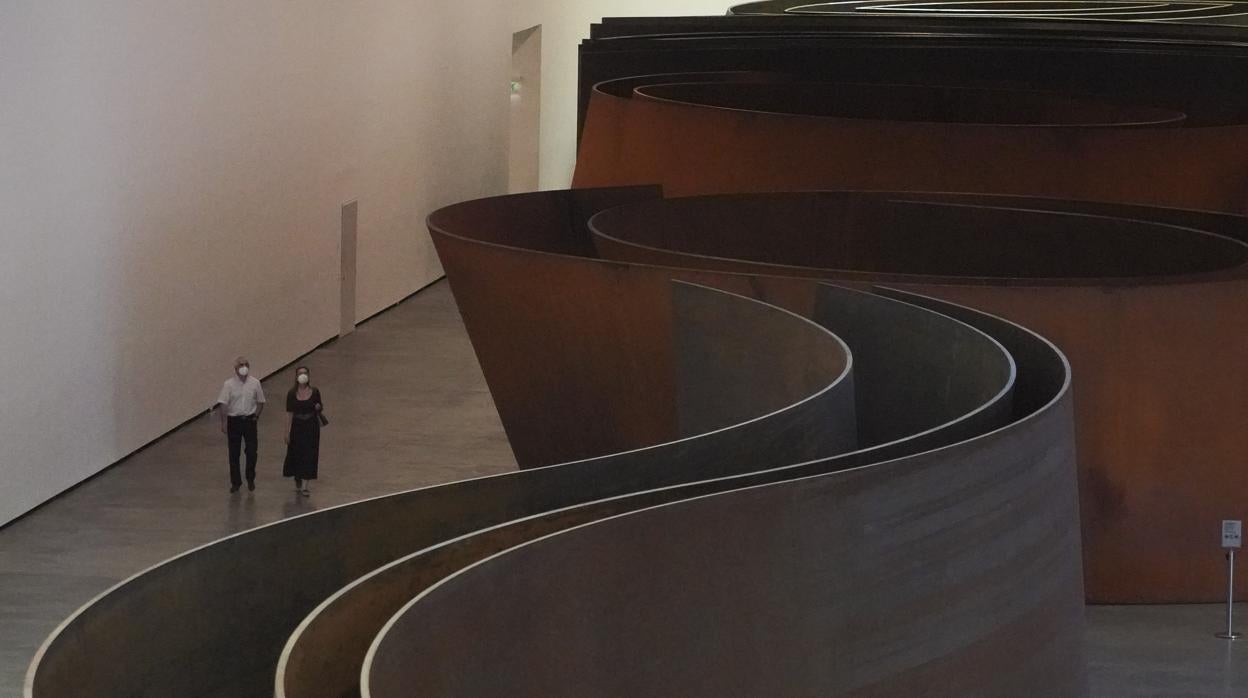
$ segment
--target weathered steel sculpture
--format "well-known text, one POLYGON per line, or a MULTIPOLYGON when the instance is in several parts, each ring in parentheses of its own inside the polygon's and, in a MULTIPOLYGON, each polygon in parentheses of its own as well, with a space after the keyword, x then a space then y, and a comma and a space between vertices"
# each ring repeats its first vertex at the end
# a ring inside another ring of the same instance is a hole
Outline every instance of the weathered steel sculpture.
MULTIPOLYGON (((1017 352, 1021 405, 1001 428, 906 457, 832 458, 824 464, 778 470, 773 479, 707 496, 689 497, 548 534, 466 567, 420 593, 388 623, 371 648, 363 672, 364 695, 376 698, 411 695, 900 695, 1080 695, 1086 691, 1082 670, 1077 517, 1071 482, 1070 409, 1066 365, 1054 347, 1006 322, 930 301, 901 296, 974 322, 1017 352)), ((856 322, 861 330, 908 334, 914 325, 889 322, 886 304, 856 297, 854 292, 821 287, 819 314, 856 322)), ((897 403, 877 406, 885 422, 906 411, 897 403)), ((895 336, 891 346, 906 351, 895 336)))
MULTIPOLYGON (((786 194, 662 200, 614 209, 591 219, 602 257, 628 262, 890 284, 993 312, 1043 333, 1065 349, 1079 378, 1076 393, 1088 598, 1100 602, 1164 602, 1214 600, 1224 593, 1223 563, 1204 546, 1216 512, 1238 512, 1248 485, 1248 475, 1239 464, 1248 448, 1248 430, 1242 429, 1248 401, 1248 246, 1238 240, 1147 220, 1148 211, 1132 210, 1134 218, 1074 215, 1070 203, 1060 212, 1047 212, 1045 200, 999 206, 991 198, 946 196, 927 202, 922 194, 786 194)), ((1247 238, 1248 221, 1241 221, 1238 236, 1247 238)))
POLYGON ((1219 557, 1199 553, 1213 520, 1239 512, 1248 484, 1234 460, 1246 447, 1245 292, 1248 197, 1248 60, 1242 14, 1189 3, 1181 17, 1161 7, 1137 14, 1096 4, 923 8, 887 0, 876 3, 750 3, 723 17, 604 20, 582 47, 577 189, 463 202, 430 216, 431 231, 522 472, 406 492, 315 513, 220 540, 138 574, 82 608, 48 639, 29 670, 26 696, 304 696, 444 694, 792 694, 1085 695, 1081 599, 1101 601, 1201 601, 1217 595, 1219 557), (788 190, 877 189, 874 193, 741 194, 788 190))
MULTIPOLYGON (((684 453, 666 479, 651 475, 652 484, 718 475, 715 479, 599 501, 517 521, 414 553, 363 577, 320 606, 291 638, 279 669, 279 694, 289 696, 335 696, 357 683, 366 648, 385 623, 409 598, 450 573, 444 559, 467 567, 462 548, 495 552, 576 524, 676 500, 775 481, 845 469, 952 443, 1008 423, 1013 413, 1017 373, 1007 347, 979 331, 928 310, 852 292, 827 289, 817 322, 854 345, 853 379, 837 383, 838 389, 849 387, 858 406, 853 411, 840 410, 841 419, 822 423, 805 419, 802 428, 812 434, 844 422, 844 415, 853 414, 859 448, 842 448, 843 455, 804 463, 785 452, 806 436, 792 429, 783 438, 757 443, 770 428, 765 423, 736 429, 722 437, 754 445, 753 470, 707 460, 708 454, 684 453), (962 376, 952 390, 946 385, 952 375, 962 376), (769 470, 767 462, 786 464, 769 470)), ((748 340, 752 359, 779 366, 788 362, 774 351, 782 345, 759 338, 748 340)), ((692 369, 709 355, 695 342, 680 343, 681 365, 692 369)), ((737 312, 734 317, 701 316, 723 324, 720 332, 697 332, 698 337, 723 337, 733 325, 743 326, 750 319, 737 312)), ((636 468, 637 456, 621 455, 631 461, 626 467, 636 468)), ((731 386, 734 392, 748 386, 748 382, 731 386)), ((600 263, 582 260, 590 268, 600 263)))

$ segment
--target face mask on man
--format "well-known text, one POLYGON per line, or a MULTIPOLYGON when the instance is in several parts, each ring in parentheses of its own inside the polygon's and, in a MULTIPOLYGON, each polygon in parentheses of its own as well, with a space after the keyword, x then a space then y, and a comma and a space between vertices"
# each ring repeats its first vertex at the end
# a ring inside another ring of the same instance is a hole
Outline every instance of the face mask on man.
POLYGON ((244 378, 248 375, 249 371, 249 366, 244 365, 237 368, 237 372, 239 376, 244 378))
POLYGON ((309 378, 308 374, 299 374, 297 377, 297 382, 301 385, 305 385, 309 382, 309 378))

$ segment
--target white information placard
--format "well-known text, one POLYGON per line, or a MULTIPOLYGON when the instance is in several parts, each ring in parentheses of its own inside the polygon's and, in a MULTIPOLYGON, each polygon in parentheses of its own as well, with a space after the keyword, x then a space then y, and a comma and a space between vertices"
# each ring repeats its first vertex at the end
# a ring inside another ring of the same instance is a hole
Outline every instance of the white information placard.
POLYGON ((1238 520, 1223 520, 1221 530, 1222 548, 1240 548, 1242 544, 1242 521, 1238 520))

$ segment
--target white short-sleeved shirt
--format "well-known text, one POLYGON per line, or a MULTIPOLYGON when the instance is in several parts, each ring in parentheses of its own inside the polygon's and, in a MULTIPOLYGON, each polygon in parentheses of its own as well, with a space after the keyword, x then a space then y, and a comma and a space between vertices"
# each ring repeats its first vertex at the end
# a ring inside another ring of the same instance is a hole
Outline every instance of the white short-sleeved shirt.
POLYGON ((266 402, 265 396, 260 381, 253 376, 249 376, 244 380, 235 375, 225 381, 220 392, 217 404, 225 406, 227 416, 249 416, 255 414, 258 404, 266 402))

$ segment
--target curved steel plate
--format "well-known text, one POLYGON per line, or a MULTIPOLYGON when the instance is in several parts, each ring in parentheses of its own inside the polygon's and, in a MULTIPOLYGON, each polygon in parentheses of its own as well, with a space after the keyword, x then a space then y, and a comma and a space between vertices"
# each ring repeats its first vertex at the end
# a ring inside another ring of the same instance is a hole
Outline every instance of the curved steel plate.
MULTIPOLYGON (((366 575, 326 601, 306 619, 288 643, 278 674, 279 695, 299 698, 344 695, 356 684, 367 647, 384 622, 412 596, 457 570, 504 549, 567 527, 648 506, 732 488, 847 468, 943 445, 999 427, 1010 420, 1016 375, 1014 362, 1002 345, 990 336, 996 327, 973 327, 921 308, 853 291, 826 287, 820 289, 821 323, 857 348, 854 371, 862 360, 871 365, 865 380, 855 380, 860 438, 871 439, 866 448, 822 461, 793 465, 789 462, 757 458, 754 467, 711 480, 629 495, 516 520, 425 549, 366 575), (863 394, 887 393, 893 401, 863 400, 863 394), (914 431, 892 434, 888 424, 908 424, 914 431)), ((751 356, 773 362, 788 359, 771 350, 779 346, 753 338, 751 356)), ((706 354, 700 343, 681 345, 682 365, 694 363, 706 354)), ((1033 394, 1051 397, 1060 380, 1045 386, 1032 382, 1033 394)), ((713 473, 706 465, 687 459, 694 472, 713 473)), ((733 322, 715 311, 702 317, 733 322)), ((819 430, 817 424, 806 424, 806 429, 819 430)), ((1028 373, 1038 370, 1029 363, 1028 373)), ((702 332, 703 337, 721 334, 702 332)))
MULTIPOLYGON (((83 607, 48 639, 29 670, 27 694, 36 698, 60 696, 259 696, 272 694, 274 670, 286 638, 315 606, 355 578, 416 550, 513 519, 589 501, 672 484, 817 458, 853 448, 857 439, 848 351, 831 333, 783 311, 717 291, 681 286, 673 292, 674 302, 660 312, 674 315, 675 325, 694 320, 701 331, 721 335, 689 342, 691 347, 738 346, 737 355, 762 354, 782 361, 708 360, 692 379, 689 408, 698 409, 697 395, 717 401, 706 410, 744 421, 720 424, 706 434, 599 458, 525 472, 476 479, 373 499, 282 521, 201 547, 130 578, 83 607), (764 393, 766 406, 762 409, 747 395, 707 391, 702 385, 715 378, 722 384, 744 379, 764 393), (717 364, 727 370, 750 370, 758 375, 708 374, 717 364)), ((659 365, 651 355, 645 359, 646 370, 671 371, 680 387, 680 365, 659 365)))
MULTIPOLYGON (((1078 202, 1008 199, 1027 206, 1013 209, 992 197, 890 193, 805 193, 703 197, 645 202, 604 211, 591 219, 599 255, 620 261, 860 282, 886 282, 1002 315, 1045 334, 1064 348, 1081 379, 1076 394, 1088 599, 1100 602, 1212 601, 1224 596, 1223 561, 1204 547, 1216 511, 1235 512, 1248 488, 1248 477, 1239 463, 1248 446, 1248 432, 1239 427, 1248 411, 1248 371, 1241 358, 1248 353, 1248 251, 1245 219, 1195 214, 1191 221, 1211 220, 1219 230, 1239 239, 1152 221, 1149 208, 1090 205, 1095 214, 1084 214, 1078 202)), ((1156 216, 1166 221, 1182 220, 1181 211, 1159 210, 1156 216)))
POLYGON ((363 675, 364 695, 379 698, 416 693, 440 695, 892 695, 920 691, 927 695, 1079 695, 1085 692, 1081 655, 1082 609, 1067 367, 1059 352, 1036 336, 985 315, 923 299, 999 332, 1025 359, 1018 369, 1035 392, 1021 400, 1037 409, 996 430, 912 456, 810 477, 810 468, 777 476, 778 482, 678 501, 585 524, 519 545, 467 567, 424 591, 393 617, 371 648, 363 675))
MULTIPOLYGON (((923 94, 900 98, 897 108, 856 118, 820 115, 820 110, 788 114, 800 106, 810 86, 803 83, 766 82, 767 93, 750 95, 740 108, 719 108, 732 93, 723 82, 682 88, 689 100, 703 93, 709 105, 638 97, 658 88, 642 86, 626 97, 598 88, 590 98, 573 183, 578 188, 660 183, 670 195, 825 189, 944 191, 1035 195, 1248 213, 1248 125, 1241 123, 1187 128, 1166 123, 1155 126, 1094 124, 1022 125, 1010 122, 1009 109, 997 108, 948 117, 989 123, 931 122, 923 94), (909 110, 917 121, 892 118, 909 110)), ((679 76, 655 76, 658 85, 671 85, 679 76)), ((874 100, 856 107, 880 106, 874 100)))

